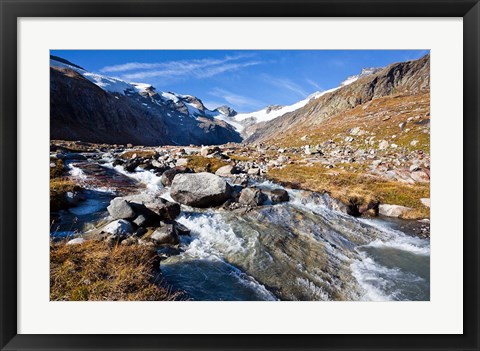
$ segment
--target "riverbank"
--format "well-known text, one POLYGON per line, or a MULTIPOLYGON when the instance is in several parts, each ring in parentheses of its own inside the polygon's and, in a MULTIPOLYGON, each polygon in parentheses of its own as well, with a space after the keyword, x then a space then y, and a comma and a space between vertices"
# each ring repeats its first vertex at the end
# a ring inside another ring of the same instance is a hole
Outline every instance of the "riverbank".
POLYGON ((182 299, 182 294, 178 292, 173 292, 161 279, 159 268, 159 258, 156 251, 150 247, 136 247, 121 245, 110 245, 103 241, 91 240, 84 240, 80 238, 67 244, 68 241, 52 242, 50 246, 50 300, 59 301, 169 301, 182 299))
POLYGON ((215 147, 179 147, 171 146, 159 147, 125 146, 62 141, 52 141, 52 149, 68 152, 117 152, 119 160, 116 165, 130 165, 130 170, 138 166, 158 173, 177 166, 189 168, 195 172, 209 172, 214 173, 223 166, 232 165, 241 173, 268 179, 288 187, 326 193, 344 203, 353 215, 376 215, 380 214, 408 219, 428 219, 430 212, 430 189, 429 156, 419 150, 410 150, 396 159, 396 154, 389 150, 375 150, 351 149, 345 141, 328 142, 323 147, 315 146, 282 148, 272 145, 263 145, 253 146, 237 144, 228 144, 215 147), (156 160, 161 153, 164 160, 156 160))
MULTIPOLYGON (((176 291, 182 291, 186 299, 203 300, 429 300, 429 221, 397 219, 383 216, 376 217, 375 208, 370 208, 356 216, 351 216, 349 205, 331 196, 325 191, 306 191, 293 184, 286 188, 278 181, 266 180, 278 169, 312 167, 288 162, 279 166, 272 165, 271 156, 258 156, 258 151, 236 144, 217 147, 168 147, 150 148, 91 145, 64 142, 64 146, 52 150, 52 158, 64 159, 65 177, 82 188, 83 201, 55 212, 51 235, 54 241, 61 240, 63 247, 78 246, 80 250, 85 241, 133 251, 147 249, 154 253, 161 272, 157 277, 176 291)), ((139 265, 135 260, 128 260, 128 264, 139 265)), ((265 155, 270 155, 274 150, 267 150, 265 155)), ((153 295, 142 299, 156 299, 153 295)), ((121 299, 132 298, 124 294, 121 299)))

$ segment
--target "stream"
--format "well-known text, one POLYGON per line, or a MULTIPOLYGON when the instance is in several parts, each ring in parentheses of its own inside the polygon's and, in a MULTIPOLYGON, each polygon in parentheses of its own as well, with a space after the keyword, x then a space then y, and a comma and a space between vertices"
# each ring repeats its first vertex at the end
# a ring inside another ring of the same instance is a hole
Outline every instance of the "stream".
MULTIPOLYGON (((412 300, 430 300, 430 241, 413 235, 412 226, 415 222, 384 217, 372 218, 355 218, 336 210, 329 196, 305 191, 287 189, 291 201, 274 205, 269 204, 249 210, 198 209, 182 205, 182 213, 176 220, 191 230, 191 236, 181 236, 180 254, 169 257, 161 262, 162 278, 175 289, 182 290, 193 300, 263 300, 352 300, 375 301, 412 300)), ((59 222, 52 226, 50 235, 54 237, 74 236, 94 228, 95 224, 105 222, 108 215, 106 208, 113 197, 144 192, 152 193, 171 201, 168 188, 164 188, 155 174, 138 168, 134 173, 128 173, 120 166, 112 167, 113 158, 106 154, 85 154, 87 161, 70 161, 67 165, 71 176, 85 188, 85 201, 67 211, 62 211, 59 222)), ((265 181, 248 184, 265 189, 283 188, 279 185, 265 181)))

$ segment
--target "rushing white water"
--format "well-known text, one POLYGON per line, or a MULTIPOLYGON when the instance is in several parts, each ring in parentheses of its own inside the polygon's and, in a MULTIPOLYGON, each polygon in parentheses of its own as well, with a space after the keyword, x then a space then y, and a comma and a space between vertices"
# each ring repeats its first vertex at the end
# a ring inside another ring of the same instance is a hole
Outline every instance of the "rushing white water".
POLYGON ((68 164, 68 167, 70 175, 78 181, 82 182, 86 180, 87 178, 83 170, 72 163, 68 164))
MULTIPOLYGON (((234 212, 217 209, 203 210, 182 206, 182 214, 176 220, 191 230, 191 237, 181 237, 180 253, 162 261, 161 267, 165 280, 176 288, 186 291, 194 300, 358 300, 377 301, 400 300, 429 300, 430 252, 429 240, 408 235, 402 227, 388 219, 376 219, 354 218, 340 211, 341 204, 325 195, 297 190, 286 189, 291 201, 280 204, 267 204, 250 212, 234 212)), ((82 165, 69 164, 70 175, 84 184, 92 191, 85 202, 69 210, 72 216, 88 219, 102 214, 115 190, 88 186, 91 177, 95 177, 96 170, 89 170, 87 174, 81 169, 82 165)), ((110 173, 119 174, 141 185, 137 191, 157 193, 166 200, 173 201, 168 190, 161 185, 161 178, 150 171, 139 168, 130 173, 121 166, 113 167, 110 156, 102 158, 102 166, 110 169, 110 173)), ((283 189, 280 185, 267 181, 250 183, 264 190, 283 189)), ((59 233, 70 233, 71 225, 58 229, 59 233)))
MULTIPOLYGON (((68 163, 67 167, 69 171, 69 174, 82 188, 100 192, 108 194, 114 194, 116 189, 112 187, 108 186, 98 186, 90 184, 88 180, 88 177, 83 170, 74 163, 68 163)), ((78 205, 81 206, 87 206, 89 205, 83 204, 78 205)))
POLYGON ((148 189, 154 192, 164 187, 161 182, 161 178, 154 173, 148 170, 145 170, 139 167, 136 168, 134 172, 129 172, 124 169, 123 166, 119 165, 115 166, 111 163, 106 163, 102 166, 113 169, 119 173, 124 175, 137 181, 142 184, 146 185, 147 189, 148 189))
POLYGON ((359 219, 360 221, 378 229, 384 234, 383 238, 374 240, 368 244, 360 246, 356 249, 361 257, 351 264, 352 272, 364 290, 363 299, 376 301, 381 300, 429 300, 430 265, 429 267, 430 245, 429 240, 407 235, 401 231, 393 229, 385 221, 369 219, 359 219))
MULTIPOLYGON (((218 279, 223 282, 223 286, 216 289, 217 296, 221 299, 236 299, 240 297, 244 299, 276 300, 275 296, 251 276, 232 265, 224 258, 231 255, 246 254, 251 247, 251 243, 236 235, 232 228, 220 214, 212 212, 192 213, 183 214, 176 220, 180 223, 191 229, 191 238, 182 241, 183 252, 180 256, 169 259, 163 266, 167 280, 177 273, 175 266, 181 263, 185 280, 198 275, 198 261, 202 262, 201 266, 207 271, 205 281, 218 279), (231 288, 237 288, 239 283, 245 288, 240 291, 238 296, 230 295, 231 288), (187 267, 191 267, 194 271, 190 272, 187 267)), ((179 282, 184 289, 189 287, 183 285, 179 282)), ((190 293, 195 296, 195 291, 190 293)))
POLYGON ((393 229, 380 220, 368 219, 360 219, 360 221, 380 230, 385 234, 385 238, 383 240, 377 239, 367 245, 371 247, 382 248, 392 248, 409 252, 419 255, 430 256, 430 241, 408 235, 398 230, 393 229))

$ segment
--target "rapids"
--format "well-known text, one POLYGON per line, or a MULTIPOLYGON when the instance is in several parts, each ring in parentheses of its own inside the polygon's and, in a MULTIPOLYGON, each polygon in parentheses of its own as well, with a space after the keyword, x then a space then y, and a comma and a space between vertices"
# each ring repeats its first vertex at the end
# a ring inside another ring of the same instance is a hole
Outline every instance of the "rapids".
MULTIPOLYGON (((367 301, 410 300, 430 300, 430 241, 413 235, 411 228, 416 222, 386 218, 355 218, 339 211, 335 201, 324 195, 298 190, 287 190, 290 196, 290 202, 273 205, 269 204, 250 210, 198 209, 182 206, 182 213, 177 220, 191 230, 191 237, 181 237, 180 254, 169 257, 161 262, 162 278, 175 289, 184 290, 192 300, 363 300, 367 301)), ((51 236, 64 236, 86 232, 107 218, 106 206, 115 195, 152 192, 171 201, 168 190, 161 185, 160 178, 151 172, 139 169, 133 173, 125 172, 120 166, 114 167, 110 157, 96 157, 83 162, 73 161, 69 163, 70 175, 85 188, 86 200, 78 206, 62 212, 60 220, 51 230, 51 236)), ((270 182, 256 182, 257 188, 283 188, 270 182)))

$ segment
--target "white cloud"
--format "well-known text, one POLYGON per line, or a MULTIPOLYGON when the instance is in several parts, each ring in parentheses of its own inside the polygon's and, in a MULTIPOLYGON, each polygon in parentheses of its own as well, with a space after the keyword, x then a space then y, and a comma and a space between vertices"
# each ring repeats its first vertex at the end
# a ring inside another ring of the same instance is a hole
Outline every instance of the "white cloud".
POLYGON ((314 81, 308 78, 306 79, 307 83, 308 83, 312 86, 319 91, 320 91, 324 90, 320 87, 320 85, 314 81))
POLYGON ((286 78, 277 78, 266 75, 265 76, 265 81, 277 87, 286 89, 291 91, 297 94, 302 97, 306 97, 308 94, 308 92, 304 90, 301 86, 286 78))
POLYGON ((214 88, 209 94, 218 98, 224 99, 228 104, 233 105, 232 107, 237 108, 260 108, 266 105, 266 104, 258 100, 245 96, 240 95, 226 90, 221 88, 214 88))
POLYGON ((145 63, 133 62, 101 68, 101 72, 110 73, 117 73, 122 78, 128 80, 139 80, 151 78, 185 78, 189 77, 199 79, 211 77, 225 72, 234 71, 247 67, 264 63, 261 61, 251 59, 253 55, 249 54, 244 54, 233 56, 227 56, 221 59, 199 59, 175 61, 152 63, 145 63))

